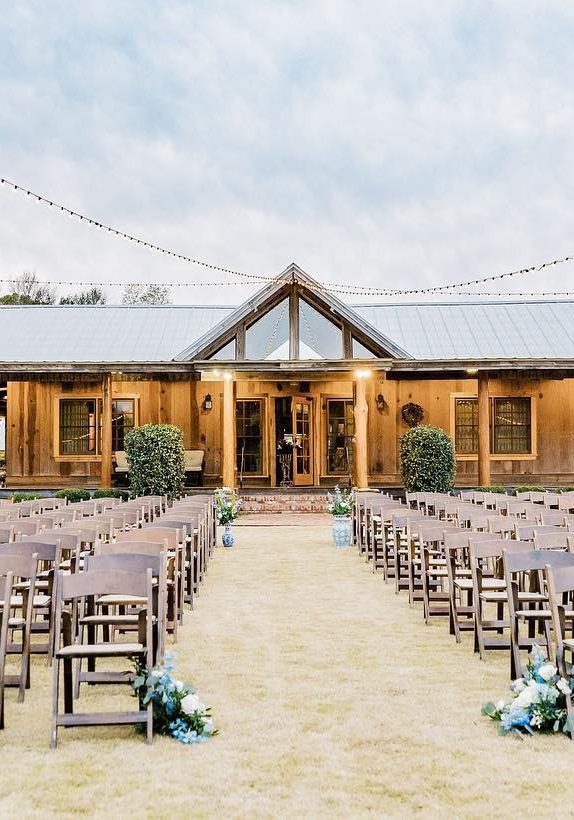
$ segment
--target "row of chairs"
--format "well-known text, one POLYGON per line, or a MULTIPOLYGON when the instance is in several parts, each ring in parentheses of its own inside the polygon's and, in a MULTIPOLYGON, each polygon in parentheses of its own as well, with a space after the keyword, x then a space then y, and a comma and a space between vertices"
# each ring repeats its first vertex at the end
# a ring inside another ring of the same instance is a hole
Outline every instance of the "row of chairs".
MULTIPOLYGON (((72 699, 79 696, 81 683, 115 683, 118 674, 96 670, 97 658, 128 654, 147 667, 163 658, 167 631, 177 640, 177 629, 183 618, 184 604, 193 605, 215 544, 215 520, 212 496, 204 495, 184 498, 167 509, 167 499, 160 497, 140 498, 128 503, 114 504, 114 509, 93 514, 84 507, 81 520, 33 533, 22 532, 20 522, 13 527, 9 539, 0 544, 0 588, 2 616, 0 635, 0 727, 4 719, 4 685, 18 685, 18 699, 23 700, 26 687, 30 686, 30 652, 42 652, 55 661, 52 745, 56 743, 58 726, 106 722, 105 716, 73 715, 72 699), (21 654, 20 673, 14 677, 4 675, 6 654, 21 654), (58 711, 60 664, 64 667, 64 713, 58 711), (116 639, 136 630, 139 639, 132 644, 116 639), (33 641, 34 635, 45 632, 45 641, 33 641), (151 594, 147 585, 148 569, 151 574, 151 594), (72 678, 72 662, 75 662, 75 682, 72 678)), ((150 726, 148 710, 138 710, 138 721, 144 719, 150 726)), ((119 722, 132 722, 128 720, 124 715, 119 722)))
POLYGON ((396 593, 407 591, 409 603, 422 602, 422 612, 427 625, 434 618, 444 618, 458 643, 464 630, 472 630, 475 650, 483 660, 489 650, 504 650, 509 652, 511 678, 521 676, 523 669, 523 654, 536 643, 545 645, 549 656, 555 658, 562 674, 566 675, 566 651, 574 652, 574 533, 569 532, 570 523, 564 516, 561 525, 542 525, 509 512, 504 515, 490 515, 484 510, 480 521, 449 515, 449 496, 429 498, 410 507, 398 500, 380 493, 362 492, 355 495, 354 532, 358 549, 373 566, 373 570, 382 569, 384 579, 394 583, 396 593), (507 526, 499 526, 502 518, 507 526))

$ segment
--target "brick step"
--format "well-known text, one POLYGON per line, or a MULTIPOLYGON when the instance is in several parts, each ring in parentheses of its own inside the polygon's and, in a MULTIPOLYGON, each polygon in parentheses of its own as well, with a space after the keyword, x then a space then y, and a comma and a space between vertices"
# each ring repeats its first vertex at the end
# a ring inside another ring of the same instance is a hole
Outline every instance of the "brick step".
POLYGON ((242 511, 247 513, 264 512, 274 513, 287 512, 324 512, 328 500, 326 493, 296 493, 290 492, 285 494, 277 493, 259 493, 255 494, 247 493, 240 495, 241 507, 242 511))

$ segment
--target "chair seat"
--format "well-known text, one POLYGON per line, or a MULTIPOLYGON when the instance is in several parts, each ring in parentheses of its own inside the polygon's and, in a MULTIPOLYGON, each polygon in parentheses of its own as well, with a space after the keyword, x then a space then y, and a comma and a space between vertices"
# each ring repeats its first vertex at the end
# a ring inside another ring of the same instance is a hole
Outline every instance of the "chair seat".
POLYGON ((103 595, 97 599, 97 604, 102 606, 139 605, 143 606, 146 602, 145 598, 132 595, 116 595, 112 594, 110 595, 103 595))
MULTIPOLYGON (((492 602, 504 601, 507 600, 507 591, 489 591, 481 593, 481 599, 492 602)), ((528 601, 537 602, 547 601, 546 597, 539 593, 519 592, 518 595, 519 600, 524 602, 528 601)))
POLYGON ((63 647, 58 650, 56 654, 57 658, 69 658, 93 656, 108 657, 141 654, 146 651, 144 645, 140 643, 126 643, 82 644, 75 644, 63 647))
MULTIPOLYGON (((483 580, 483 589, 506 589, 506 584, 503 579, 487 578, 483 580)), ((456 577, 453 584, 460 589, 469 590, 473 589, 472 578, 460 578, 456 577)))
MULTIPOLYGON (((34 595, 33 606, 37 608, 45 608, 49 606, 51 602, 51 597, 47 595, 34 595)), ((11 597, 11 607, 23 607, 23 597, 19 595, 11 597)))

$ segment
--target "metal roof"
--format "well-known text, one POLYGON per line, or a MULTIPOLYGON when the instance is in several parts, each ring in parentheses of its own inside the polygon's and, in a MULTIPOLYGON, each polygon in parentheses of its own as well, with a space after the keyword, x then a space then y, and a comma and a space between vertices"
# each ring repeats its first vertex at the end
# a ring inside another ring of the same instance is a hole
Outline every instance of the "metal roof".
POLYGON ((546 301, 482 301, 473 302, 423 303, 414 304, 354 306, 354 310, 378 330, 392 339, 415 359, 546 359, 574 357, 574 300, 546 301))
MULTIPOLYGON (((0 362, 160 362, 174 359, 236 310, 229 306, 0 306, 0 362)), ((532 301, 481 301, 467 302, 364 305, 354 305, 353 309, 375 332, 374 337, 386 336, 415 359, 574 359, 574 300, 532 301)))

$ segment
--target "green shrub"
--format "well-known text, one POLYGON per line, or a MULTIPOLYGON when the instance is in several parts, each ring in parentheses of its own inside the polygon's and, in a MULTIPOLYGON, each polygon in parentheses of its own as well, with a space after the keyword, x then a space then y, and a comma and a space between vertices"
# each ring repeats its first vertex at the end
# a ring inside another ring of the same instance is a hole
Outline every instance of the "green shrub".
POLYGON ((558 493, 574 492, 574 486, 570 485, 565 485, 567 486, 557 488, 556 491, 558 493))
POLYGON ((121 498, 124 502, 130 499, 130 491, 126 488, 105 487, 101 487, 93 491, 92 498, 96 499, 99 498, 121 498))
POLYGON ((88 490, 80 488, 67 488, 54 493, 57 498, 66 498, 68 503, 76 503, 82 501, 91 500, 91 494, 88 490))
POLYGON ((489 485, 487 486, 482 486, 475 488, 479 492, 486 492, 502 494, 506 494, 506 487, 501 485, 489 485))
POLYGON ((43 497, 40 494, 31 492, 18 492, 13 494, 12 499, 12 503, 17 503, 23 501, 31 501, 39 499, 43 497))
POLYGON ((183 491, 185 475, 183 434, 177 426, 165 424, 146 424, 129 431, 125 437, 125 448, 129 469, 130 488, 133 496, 148 495, 165 495, 171 499, 180 496, 183 491))
POLYGON ((534 492, 545 492, 545 488, 540 486, 532 485, 522 485, 515 488, 515 495, 518 495, 519 493, 534 492))
POLYGON ((401 464, 401 470, 405 489, 409 492, 423 491, 434 492, 449 492, 453 487, 456 470, 456 463, 454 445, 452 439, 441 429, 426 425, 419 425, 407 431, 400 438, 401 464))

